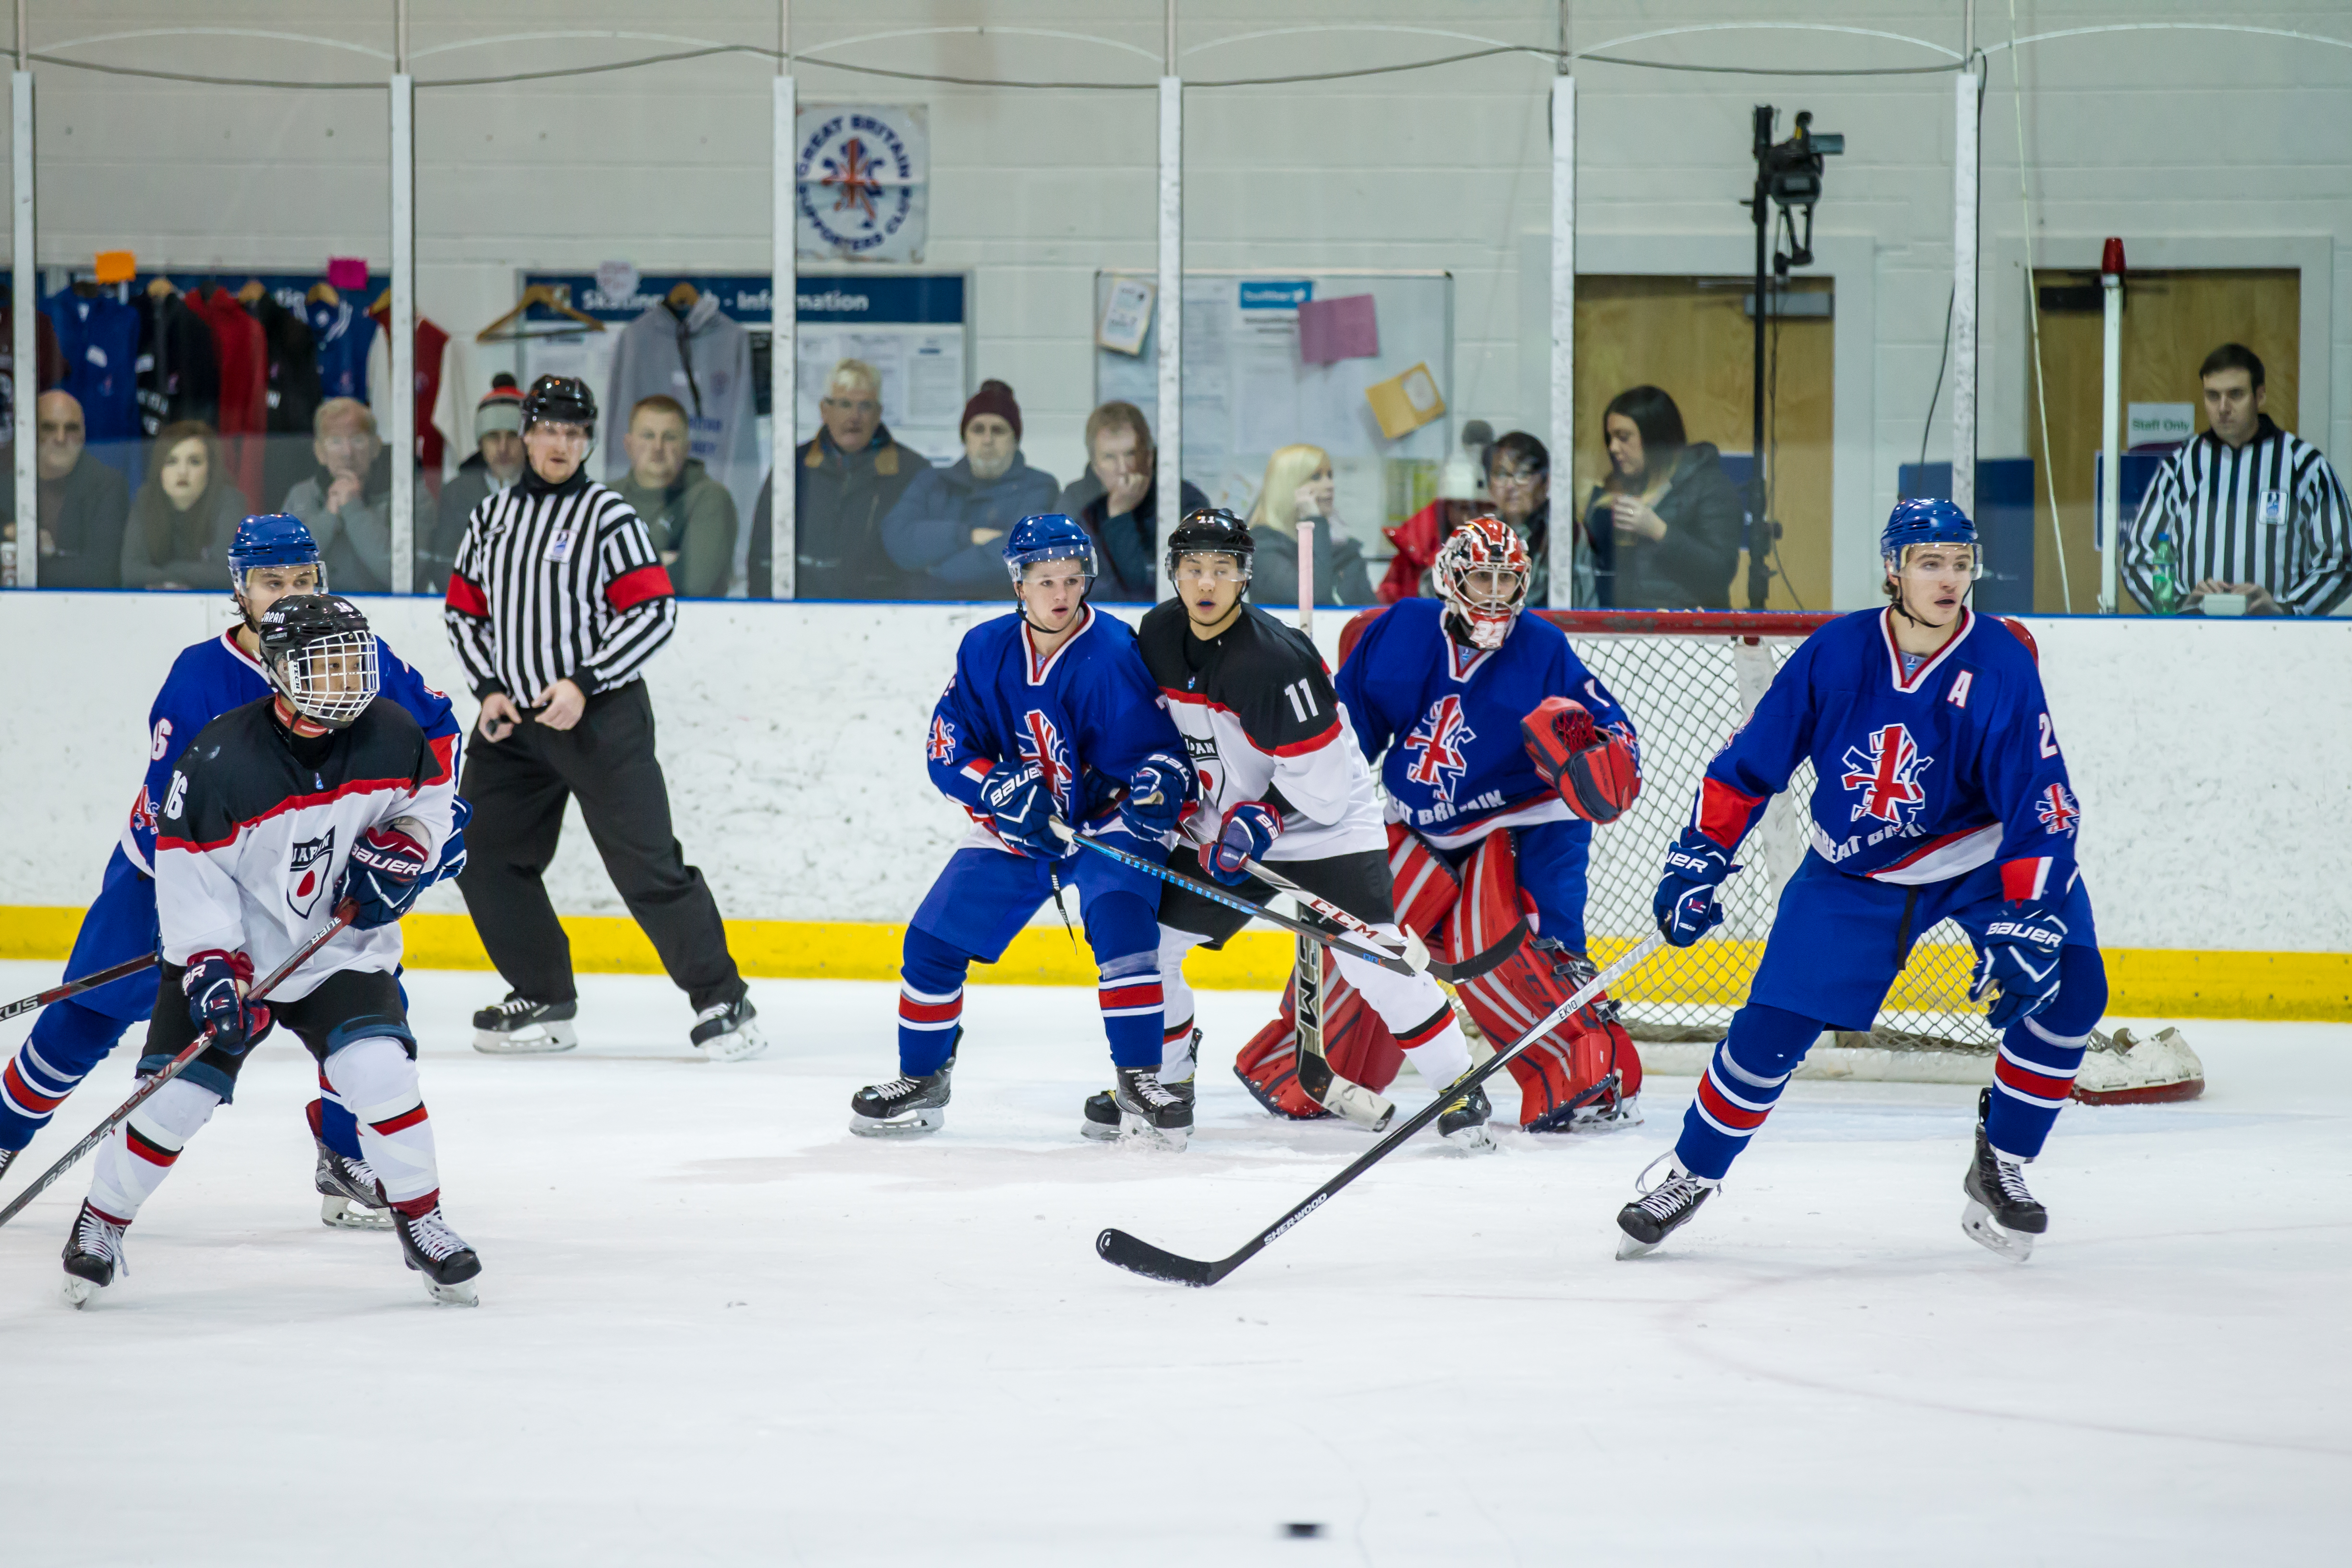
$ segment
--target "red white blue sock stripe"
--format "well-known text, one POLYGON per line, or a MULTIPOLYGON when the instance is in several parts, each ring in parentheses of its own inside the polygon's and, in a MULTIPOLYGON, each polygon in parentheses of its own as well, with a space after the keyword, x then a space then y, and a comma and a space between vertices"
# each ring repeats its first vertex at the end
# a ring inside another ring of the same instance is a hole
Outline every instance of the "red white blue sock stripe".
POLYGON ((964 989, 960 986, 949 993, 936 994, 920 992, 902 983, 899 1008, 899 1026, 902 1030, 929 1031, 952 1030, 960 1024, 964 989))
POLYGON ((1105 1018, 1152 1016, 1156 1020, 1162 1012, 1164 999, 1161 983, 1156 974, 1145 976, 1100 981, 1098 987, 1098 1004, 1105 1018))
POLYGON ((37 1123, 47 1120, 80 1080, 79 1076, 58 1072, 44 1060, 28 1041, 0 1073, 0 1097, 13 1111, 37 1123))
POLYGON ((1767 1079, 1744 1070, 1729 1057, 1727 1042, 1719 1046, 1701 1079, 1693 1108, 1696 1114, 1718 1134, 1743 1142, 1762 1125, 1788 1082, 1788 1073, 1767 1079))

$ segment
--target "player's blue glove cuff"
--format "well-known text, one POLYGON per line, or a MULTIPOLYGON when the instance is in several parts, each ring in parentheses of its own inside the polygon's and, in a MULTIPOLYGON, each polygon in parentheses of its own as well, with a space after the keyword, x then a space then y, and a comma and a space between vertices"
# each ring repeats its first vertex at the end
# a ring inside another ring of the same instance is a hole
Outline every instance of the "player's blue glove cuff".
POLYGON ((441 846, 436 859, 425 882, 426 886, 454 879, 462 874, 466 862, 464 830, 472 814, 470 804, 462 797, 454 797, 450 833, 441 846))
POLYGON ((1654 917, 1669 944, 1681 948, 1692 945, 1726 918, 1716 898, 1716 889, 1738 867, 1729 859, 1729 851, 1696 828, 1686 828, 1668 852, 1664 871, 1654 898, 1654 917))
POLYGON ((336 903, 349 898, 357 908, 352 924, 357 930, 371 930, 397 921, 426 886, 425 875, 431 858, 422 843, 410 834, 394 826, 381 826, 369 829, 352 847, 336 903))
POLYGON ((246 1003, 241 988, 252 981, 252 963, 244 954, 215 950, 194 954, 181 980, 192 1023, 200 1030, 210 1028, 214 1045, 231 1056, 240 1055, 270 1028, 270 1013, 265 1005, 246 1003))
POLYGON ((1190 768, 1180 760, 1163 753, 1148 757, 1130 778, 1118 808, 1121 821, 1130 833, 1149 843, 1162 844, 1179 823, 1191 782, 1190 768))
POLYGON ((1998 1033, 2048 1006, 2059 990, 2061 955, 2068 927, 2056 912, 2039 903, 2020 900, 2006 903, 1986 929, 1972 977, 1971 998, 1981 1002, 1998 994, 1987 1014, 1987 1024, 1998 1033))
POLYGON ((1039 772, 1033 763, 1015 769, 1000 767, 992 771, 981 789, 981 803, 991 817, 993 830, 1007 845, 1027 855, 1052 859, 1074 852, 1055 835, 1050 825, 1056 805, 1052 793, 1045 788, 1039 772))
POLYGON ((1251 859, 1262 860, 1283 830, 1279 813, 1266 802, 1244 802, 1229 810, 1217 842, 1206 852, 1206 868, 1214 879, 1228 886, 1239 886, 1251 878, 1245 863, 1251 859))

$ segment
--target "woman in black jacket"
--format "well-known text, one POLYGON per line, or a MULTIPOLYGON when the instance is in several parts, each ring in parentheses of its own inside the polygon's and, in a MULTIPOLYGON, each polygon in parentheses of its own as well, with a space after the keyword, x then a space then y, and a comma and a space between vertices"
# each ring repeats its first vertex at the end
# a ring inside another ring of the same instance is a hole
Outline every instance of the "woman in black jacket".
POLYGON ((1743 500, 1723 469, 1714 444, 1687 442, 1680 412, 1666 392, 1643 384, 1621 393, 1604 410, 1603 433, 1611 461, 1610 478, 1593 489, 1584 510, 1585 526, 1601 566, 1601 604, 1619 608, 1727 609, 1745 516, 1743 500))

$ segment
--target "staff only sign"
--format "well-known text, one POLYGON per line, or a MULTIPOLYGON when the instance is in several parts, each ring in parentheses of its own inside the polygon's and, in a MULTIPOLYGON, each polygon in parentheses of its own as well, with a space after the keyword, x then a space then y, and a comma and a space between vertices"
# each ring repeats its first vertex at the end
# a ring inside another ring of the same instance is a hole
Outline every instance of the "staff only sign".
POLYGON ((928 215, 928 137, 926 107, 920 105, 812 105, 799 110, 796 125, 797 253, 803 258, 917 263, 922 261, 928 215))

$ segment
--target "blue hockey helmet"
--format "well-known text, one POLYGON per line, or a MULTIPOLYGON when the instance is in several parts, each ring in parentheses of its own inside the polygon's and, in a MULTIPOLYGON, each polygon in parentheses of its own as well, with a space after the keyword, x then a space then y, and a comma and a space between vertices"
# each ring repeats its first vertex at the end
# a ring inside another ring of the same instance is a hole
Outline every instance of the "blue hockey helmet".
POLYGON ((1951 500, 1938 498, 1922 498, 1901 500, 1893 510, 1881 533, 1882 558, 1889 571, 1899 571, 1907 547, 1928 544, 1967 545, 1973 551, 1973 576, 1981 577, 1984 568, 1981 545, 1976 527, 1964 510, 1951 500))
POLYGON ((1011 580, 1018 584, 1028 565, 1045 561, 1076 560, 1089 581, 1098 574, 1095 547, 1091 535, 1074 518, 1057 512, 1023 517, 1006 537, 1002 549, 1011 580))
POLYGON ((311 565, 320 568, 316 592, 326 592, 326 571, 320 552, 305 523, 291 514, 280 512, 248 516, 238 525, 226 554, 233 592, 243 593, 247 573, 254 568, 311 565))

